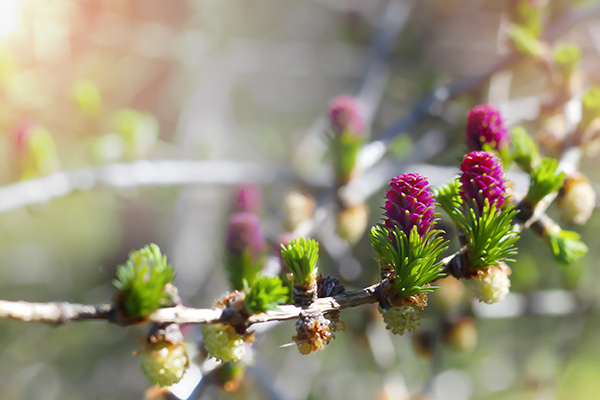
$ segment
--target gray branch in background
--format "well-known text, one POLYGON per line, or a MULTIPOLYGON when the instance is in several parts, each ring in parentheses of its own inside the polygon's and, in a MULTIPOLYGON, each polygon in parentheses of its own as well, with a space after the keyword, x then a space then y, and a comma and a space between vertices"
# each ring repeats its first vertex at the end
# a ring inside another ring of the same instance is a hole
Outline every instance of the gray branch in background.
POLYGON ((157 160, 159 161, 140 160, 130 163, 118 163, 96 168, 85 168, 69 171, 57 172, 42 178, 20 182, 0 188, 0 212, 6 212, 23 206, 46 203, 55 198, 66 196, 74 192, 106 187, 121 189, 149 186, 153 187, 201 184, 217 184, 230 185, 244 183, 271 183, 275 181, 292 179, 292 171, 286 166, 228 161, 157 160))
MULTIPOLYGON (((367 126, 371 126, 379 105, 383 98, 391 74, 387 65, 387 61, 399 34, 405 26, 414 5, 414 0, 391 0, 387 4, 378 23, 377 29, 368 50, 366 67, 361 78, 357 84, 354 96, 362 106, 367 126)), ((312 184, 331 184, 334 179, 330 174, 315 173, 314 169, 306 170, 307 164, 318 164, 324 156, 328 146, 325 135, 328 122, 324 112, 317 119, 301 139, 294 154, 297 168, 304 178, 312 184), (305 163, 308 158, 313 163, 305 163), (325 179, 321 178, 324 174, 325 179)))
MULTIPOLYGON (((359 166, 363 169, 367 169, 376 164, 386 153, 393 138, 408 131, 424 116, 439 114, 443 105, 450 99, 461 93, 471 90, 486 82, 491 76, 512 66, 524 58, 520 53, 513 51, 496 62, 478 75, 462 77, 448 84, 439 86, 431 91, 416 104, 413 109, 404 115, 387 129, 373 141, 363 148, 359 155, 359 166)), ((581 8, 570 13, 548 28, 543 35, 543 39, 551 43, 557 40, 571 29, 587 20, 600 17, 600 5, 581 8)))

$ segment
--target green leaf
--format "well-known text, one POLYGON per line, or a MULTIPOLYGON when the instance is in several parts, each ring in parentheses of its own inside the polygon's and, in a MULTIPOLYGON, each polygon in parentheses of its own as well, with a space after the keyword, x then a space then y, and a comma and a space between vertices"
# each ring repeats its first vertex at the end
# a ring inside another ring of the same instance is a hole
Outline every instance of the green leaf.
POLYGON ((125 314, 132 319, 142 319, 160 307, 172 306, 170 294, 164 291, 165 285, 174 281, 175 275, 171 266, 167 264, 166 256, 162 255, 158 245, 150 244, 139 250, 131 252, 126 263, 117 267, 117 279, 112 282, 119 291, 117 298, 125 314))
POLYGON ((583 99, 582 104, 582 118, 579 125, 580 129, 587 129, 592 121, 600 116, 600 87, 597 86, 590 89, 586 94, 583 99))
POLYGON ((271 310, 275 310, 280 304, 284 304, 288 301, 289 293, 288 287, 283 286, 282 280, 278 277, 272 277, 262 276, 256 280, 251 288, 246 280, 244 280, 244 290, 246 293, 246 297, 244 301, 244 308, 248 314, 260 313, 271 310))
POLYGON ((561 264, 566 265, 570 264, 576 261, 586 254, 589 248, 580 240, 580 236, 577 232, 562 230, 560 228, 547 233, 546 238, 555 260, 561 264))
POLYGON ((433 281, 446 275, 441 270, 441 262, 436 262, 442 252, 446 250, 448 242, 443 240, 441 236, 442 231, 436 230, 431 231, 423 237, 419 235, 415 226, 408 237, 401 228, 396 227, 392 230, 379 223, 371 229, 371 245, 379 257, 378 262, 382 265, 391 265, 395 271, 394 286, 395 290, 402 298, 406 299, 414 295, 431 292, 438 287, 428 286, 433 281))
POLYGON ((539 2, 533 2, 530 0, 520 0, 512 2, 514 3, 512 17, 513 21, 519 25, 534 37, 538 37, 540 35, 542 28, 542 17, 545 6, 540 6, 539 2))
MULTIPOLYGON (((460 186, 460 182, 459 178, 455 178, 446 184, 437 188, 434 193, 436 201, 449 216, 454 219, 454 213, 462 207, 462 202, 459 194, 460 186)), ((453 221, 456 223, 458 221, 453 221)))
POLYGON ((116 112, 113 116, 111 121, 114 129, 121 135, 127 144, 126 151, 126 156, 129 160, 133 160, 145 156, 157 142, 159 133, 159 126, 155 117, 148 113, 139 112, 132 109, 123 109, 116 112))
POLYGON ((524 27, 516 24, 511 27, 509 34, 510 37, 516 50, 522 53, 536 58, 540 58, 543 56, 544 48, 542 43, 528 30, 524 27))
POLYGON ((564 82, 568 84, 581 58, 581 51, 577 45, 570 43, 565 43, 561 44, 557 44, 553 50, 555 63, 564 82))
POLYGON ((494 203, 491 207, 487 198, 481 216, 472 208, 466 208, 454 211, 454 218, 458 223, 459 228, 464 232, 467 243, 467 254, 468 266, 473 270, 482 269, 493 265, 497 265, 501 262, 514 261, 510 257, 517 253, 515 243, 519 237, 518 232, 514 229, 512 222, 516 211, 508 198, 503 205, 498 206, 494 203))
POLYGON ((318 260, 318 256, 319 246, 317 242, 311 239, 304 238, 294 239, 289 243, 287 247, 282 243, 281 255, 285 265, 290 269, 294 277, 294 283, 300 285, 309 285, 316 281, 317 269, 316 264, 318 260))
POLYGON ((355 134, 348 132, 344 132, 341 134, 332 134, 330 144, 334 159, 333 161, 335 174, 338 179, 344 181, 349 178, 355 166, 357 154, 364 142, 363 136, 358 136, 355 134))
POLYGON ((100 111, 102 102, 100 93, 98 87, 92 81, 84 80, 79 80, 74 83, 73 88, 73 95, 80 109, 84 114, 92 116, 97 116, 100 111))
POLYGON ((236 255, 226 252, 224 263, 227 273, 228 279, 233 289, 238 290, 244 290, 244 280, 248 282, 251 287, 263 266, 261 258, 256 259, 246 252, 241 255, 236 255))
POLYGON ((530 178, 530 185, 525 200, 529 205, 533 208, 546 196, 560 189, 563 185, 566 176, 564 172, 557 172, 558 166, 558 162, 556 159, 544 158, 539 166, 533 169, 530 178))
POLYGON ((22 172, 21 179, 27 179, 36 178, 40 176, 47 175, 57 171, 60 167, 60 162, 55 142, 51 134, 45 129, 41 127, 33 127, 26 141, 26 155, 21 159, 22 165, 18 165, 22 172))
POLYGON ((540 154, 537 146, 531 137, 523 127, 518 126, 511 129, 510 133, 513 150, 512 159, 518 164, 520 168, 529 173, 540 164, 541 160, 540 154))

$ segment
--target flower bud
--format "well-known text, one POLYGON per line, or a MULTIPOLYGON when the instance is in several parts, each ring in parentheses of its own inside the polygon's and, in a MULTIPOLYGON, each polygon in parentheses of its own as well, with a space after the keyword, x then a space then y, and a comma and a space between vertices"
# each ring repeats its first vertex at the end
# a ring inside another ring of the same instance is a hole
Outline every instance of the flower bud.
POLYGON ((285 216, 284 225, 287 230, 291 231, 295 231, 301 223, 312 218, 316 204, 314 199, 309 195, 296 191, 292 191, 287 193, 284 200, 284 206, 285 216))
POLYGON ((479 271, 477 277, 473 280, 475 287, 475 296, 479 301, 491 304, 499 302, 503 300, 509 292, 511 283, 508 277, 511 272, 510 268, 504 263, 500 263, 499 265, 489 267, 479 271))
POLYGON ((336 218, 336 232, 339 237, 343 239, 351 245, 353 245, 357 243, 363 235, 367 227, 369 211, 368 207, 363 203, 352 205, 345 208, 339 212, 336 218))
POLYGON ((359 103, 354 98, 346 96, 340 96, 333 99, 329 105, 329 115, 330 129, 337 135, 348 134, 354 136, 363 136, 365 129, 365 122, 362 109, 359 103))
POLYGON ((365 121, 360 105, 355 99, 350 97, 341 96, 332 100, 329 106, 329 121, 331 134, 331 150, 333 157, 333 165, 335 173, 336 185, 341 186, 346 184, 357 174, 356 163, 358 152, 362 145, 365 134, 365 121))
POLYGON ((218 323, 213 324, 206 324, 202 326, 202 330, 204 341, 204 345, 211 356, 222 362, 235 361, 239 361, 243 356, 245 352, 244 341, 242 336, 235 332, 235 330, 232 326, 218 323))
POLYGON ((585 176, 578 172, 568 176, 565 180, 563 188, 560 190, 557 202, 560 208, 562 218, 571 224, 582 225, 586 223, 591 216, 596 204, 596 194, 589 181, 585 176))
POLYGON ((468 113, 468 120, 466 132, 466 142, 469 149, 475 151, 483 150, 483 145, 488 144, 494 150, 499 151, 507 147, 510 141, 510 137, 500 112, 497 108, 489 104, 483 104, 472 108, 468 113))
POLYGON ((297 335, 293 336, 292 339, 296 343, 301 354, 306 355, 318 350, 322 350, 335 336, 335 335, 331 328, 331 321, 323 316, 322 314, 315 316, 303 316, 298 319, 296 323, 296 329, 297 335))
POLYGON ((390 330, 394 334, 401 335, 408 331, 412 331, 421 325, 422 315, 422 310, 413 304, 409 304, 396 307, 392 307, 386 310, 379 308, 381 314, 386 325, 386 329, 390 330))
POLYGON ((171 324, 164 328, 159 328, 156 333, 150 335, 146 344, 143 349, 137 352, 143 373, 151 382, 160 386, 170 386, 180 381, 189 366, 189 359, 181 331, 178 325, 171 324))

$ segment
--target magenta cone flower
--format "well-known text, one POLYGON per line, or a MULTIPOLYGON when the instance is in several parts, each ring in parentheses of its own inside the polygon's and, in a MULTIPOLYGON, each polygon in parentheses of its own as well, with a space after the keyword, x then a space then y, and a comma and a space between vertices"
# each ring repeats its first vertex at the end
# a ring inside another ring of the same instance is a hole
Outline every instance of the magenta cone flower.
POLYGON ((246 184, 240 186, 236 188, 235 197, 235 205, 237 210, 243 212, 260 213, 263 205, 262 194, 260 187, 256 185, 250 184, 246 184))
POLYGON ((420 236, 424 236, 432 229, 434 222, 434 198, 428 182, 423 176, 415 173, 406 173, 393 178, 389 184, 391 186, 386 195, 385 210, 384 215, 387 217, 384 222, 385 225, 389 230, 398 225, 408 236, 415 225, 420 236))
POLYGON ((251 257, 256 258, 260 253, 264 246, 264 238, 259 219, 255 214, 249 213, 236 213, 230 216, 226 237, 226 249, 233 255, 240 256, 247 252, 251 257))
POLYGON ((499 151, 506 147, 510 140, 508 131, 504 125, 504 122, 499 110, 495 107, 489 104, 483 104, 472 108, 468 113, 468 120, 466 132, 467 137, 466 140, 467 146, 472 150, 482 150, 483 144, 488 144, 495 150, 499 151))
POLYGON ((461 196, 467 204, 476 204, 480 214, 483 210, 485 199, 488 199, 490 205, 497 204, 498 206, 504 203, 506 197, 506 181, 504 177, 504 173, 500 159, 490 152, 479 151, 475 151, 466 155, 461 165, 462 176, 460 178, 460 182, 461 186, 460 190, 461 196))
POLYGON ((365 126, 365 122, 362 109, 359 103, 354 98, 346 96, 339 96, 332 100, 329 105, 329 113, 330 127, 334 133, 340 135, 346 132, 355 136, 361 136, 364 134, 365 126))

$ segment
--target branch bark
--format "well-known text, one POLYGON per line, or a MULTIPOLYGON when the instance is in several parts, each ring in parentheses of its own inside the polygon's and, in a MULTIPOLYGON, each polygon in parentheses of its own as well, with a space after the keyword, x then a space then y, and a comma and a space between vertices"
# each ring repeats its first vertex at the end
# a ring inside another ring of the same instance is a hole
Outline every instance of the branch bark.
POLYGON ((111 305, 91 305, 64 303, 33 303, 21 301, 10 301, 0 300, 0 319, 15 319, 30 322, 44 322, 58 325, 73 321, 96 320, 111 320, 113 316, 111 305))
MULTIPOLYGON (((117 314, 110 304, 96 305, 91 305, 64 303, 33 303, 21 301, 8 301, 0 300, 0 319, 13 319, 28 322, 44 322, 58 325, 70 322, 89 320, 103 320, 113 323, 120 323, 117 314)), ((292 305, 283 305, 277 310, 250 316, 247 321, 248 325, 265 322, 295 319, 301 316, 319 313, 326 313, 378 302, 378 283, 363 289, 347 292, 333 297, 319 298, 308 307, 303 308, 292 305)), ((208 324, 222 322, 228 322, 222 318, 222 309, 201 309, 182 306, 163 308, 151 313, 145 322, 160 324, 170 323, 185 324, 208 324)))

